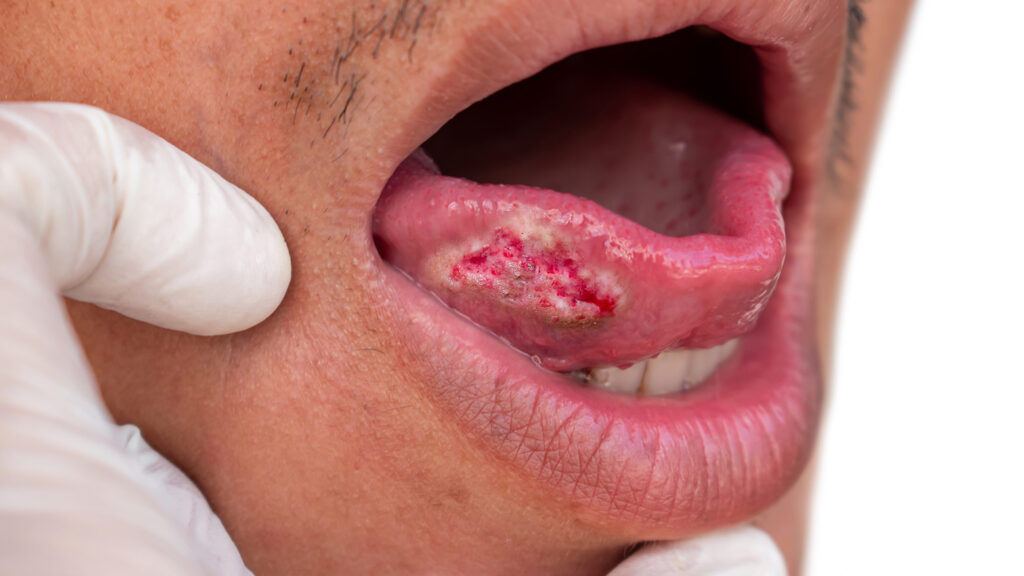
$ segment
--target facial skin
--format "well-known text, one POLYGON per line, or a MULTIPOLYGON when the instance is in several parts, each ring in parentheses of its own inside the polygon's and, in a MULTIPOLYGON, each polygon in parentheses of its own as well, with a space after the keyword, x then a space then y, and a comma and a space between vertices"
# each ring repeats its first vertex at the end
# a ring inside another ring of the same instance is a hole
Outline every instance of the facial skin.
MULTIPOLYGON (((292 252, 293 284, 279 312, 253 330, 223 338, 199 338, 146 326, 93 307, 69 302, 68 306, 115 419, 138 424, 151 443, 195 479, 233 536, 248 566, 257 574, 416 573, 463 574, 601 574, 637 541, 666 536, 663 527, 649 532, 582 511, 542 484, 531 481, 462 432, 429 393, 429 381, 450 377, 400 336, 407 319, 379 278, 380 263, 369 233, 370 217, 382 188, 397 165, 449 118, 471 103, 569 54, 572 43, 558 39, 577 23, 578 11, 609 14, 602 30, 643 28, 621 13, 621 2, 600 0, 581 5, 516 0, 479 3, 438 0, 263 2, 242 3, 0 2, 0 99, 82 101, 128 118, 165 137, 259 199, 280 224, 292 252)), ((806 177, 801 184, 818 198, 815 293, 819 360, 827 369, 839 272, 874 132, 909 2, 866 2, 853 107, 847 114, 846 159, 836 164, 837 177, 806 177)), ((835 114, 841 58, 834 58, 810 103, 822 109, 819 120, 800 126, 787 149, 801 174, 823 174, 835 114)), ((784 496, 755 520, 771 532, 799 573, 813 464, 784 496)), ((748 5, 797 18, 804 1, 769 0, 748 5)), ((671 536, 680 538, 708 527, 679 525, 671 536)), ((829 45, 839 57, 845 46, 838 40, 829 45)), ((844 4, 832 11, 845 17, 844 4)))

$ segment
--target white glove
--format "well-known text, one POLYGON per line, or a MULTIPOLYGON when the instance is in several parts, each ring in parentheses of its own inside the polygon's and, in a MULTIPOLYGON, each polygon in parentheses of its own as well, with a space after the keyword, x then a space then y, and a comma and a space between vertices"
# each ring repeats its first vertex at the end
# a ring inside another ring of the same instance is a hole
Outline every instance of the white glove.
POLYGON ((782 555, 770 537, 762 531, 752 526, 747 525, 732 528, 687 540, 657 543, 643 547, 629 557, 610 572, 608 576, 786 576, 787 568, 782 555))
POLYGON ((136 125, 86 106, 54 104, 0 104, 0 572, 6 575, 92 574, 137 575, 248 574, 231 540, 194 485, 181 472, 145 445, 134 426, 118 428, 108 415, 60 299, 62 293, 168 328, 206 335, 243 330, 260 322, 277 307, 291 278, 287 248, 275 223, 257 202, 173 146, 136 125))

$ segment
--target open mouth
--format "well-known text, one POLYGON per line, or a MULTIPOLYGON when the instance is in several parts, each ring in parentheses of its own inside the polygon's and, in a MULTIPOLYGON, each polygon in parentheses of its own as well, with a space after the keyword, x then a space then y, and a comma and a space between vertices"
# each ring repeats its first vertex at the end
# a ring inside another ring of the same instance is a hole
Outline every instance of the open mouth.
POLYGON ((725 92, 715 84, 731 82, 739 95, 758 94, 758 78, 699 77, 665 55, 703 53, 707 61, 752 61, 752 52, 709 31, 691 28, 661 39, 582 53, 501 91, 455 117, 424 148, 401 167, 385 191, 377 212, 376 233, 383 256, 454 308, 552 370, 570 371, 581 381, 612 390, 660 394, 680 391, 707 377, 760 316, 781 270, 786 246, 780 207, 789 187, 790 166, 777 146, 754 128, 685 92, 680 86, 697 85, 706 93, 725 92))
MULTIPOLYGON (((375 209, 372 232, 382 258, 394 267, 392 287, 408 313, 409 329, 441 374, 431 391, 471 437, 532 479, 543 482, 588 514, 613 521, 641 539, 676 537, 749 517, 778 497, 793 481, 807 459, 817 423, 820 388, 810 311, 813 262, 809 236, 813 223, 813 168, 827 123, 806 112, 829 108, 835 76, 808 77, 793 54, 812 49, 820 33, 794 32, 803 43, 796 50, 782 38, 753 48, 747 23, 760 15, 728 15, 669 24, 668 34, 629 42, 593 41, 608 47, 575 46, 570 56, 500 90, 456 114, 397 168, 375 209), (824 95, 799 113, 792 113, 797 85, 824 95), (714 29, 746 31, 738 42, 714 29)), ((805 11, 827 21, 842 4, 808 5, 805 11)))

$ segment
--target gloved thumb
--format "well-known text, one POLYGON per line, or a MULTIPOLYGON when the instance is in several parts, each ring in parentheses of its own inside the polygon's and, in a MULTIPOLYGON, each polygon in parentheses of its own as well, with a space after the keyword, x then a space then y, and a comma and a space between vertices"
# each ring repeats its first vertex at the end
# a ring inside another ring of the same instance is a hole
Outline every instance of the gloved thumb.
POLYGON ((781 553, 768 535, 756 527, 745 525, 724 530, 687 540, 655 543, 641 548, 611 571, 607 576, 786 576, 787 568, 781 553))

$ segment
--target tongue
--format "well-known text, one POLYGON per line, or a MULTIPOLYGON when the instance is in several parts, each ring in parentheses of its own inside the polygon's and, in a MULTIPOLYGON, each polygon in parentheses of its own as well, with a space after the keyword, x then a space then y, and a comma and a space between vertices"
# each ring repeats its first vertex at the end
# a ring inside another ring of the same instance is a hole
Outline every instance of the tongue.
POLYGON ((551 99, 571 103, 539 124, 526 120, 492 134, 463 157, 463 171, 480 180, 519 182, 526 185, 491 185, 442 175, 421 150, 400 165, 386 187, 374 217, 374 232, 382 256, 454 308, 554 371, 609 365, 624 366, 672 347, 712 347, 750 330, 774 289, 786 251, 781 205, 789 186, 790 168, 783 154, 770 140, 744 124, 677 93, 651 84, 617 78, 600 86, 575 84, 552 93, 551 99))

